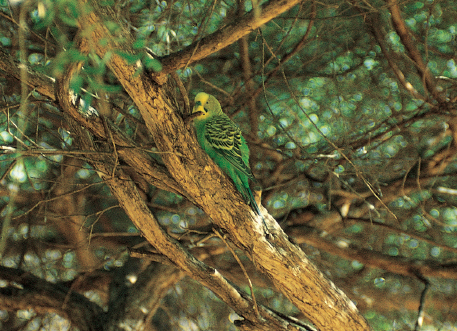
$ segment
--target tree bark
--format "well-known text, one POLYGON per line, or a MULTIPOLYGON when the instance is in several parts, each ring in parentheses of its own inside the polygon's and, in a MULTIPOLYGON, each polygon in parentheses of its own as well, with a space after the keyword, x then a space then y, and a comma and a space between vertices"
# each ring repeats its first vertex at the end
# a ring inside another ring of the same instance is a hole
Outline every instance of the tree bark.
MULTIPOLYGON (((266 214, 270 220, 269 225, 274 230, 272 240, 268 241, 263 234, 262 220, 257 219, 230 182, 199 147, 193 135, 187 129, 182 119, 172 107, 163 88, 142 75, 137 75, 135 66, 128 65, 124 59, 116 54, 115 50, 133 54, 129 44, 131 39, 126 29, 122 29, 122 38, 114 38, 103 25, 104 15, 110 15, 109 19, 114 19, 108 8, 100 8, 96 3, 91 3, 95 10, 81 19, 81 27, 92 27, 83 33, 88 40, 87 45, 97 45, 95 51, 102 59, 110 52, 108 65, 137 106, 140 111, 170 173, 185 193, 208 214, 217 225, 228 232, 229 238, 236 246, 244 251, 261 271, 267 275, 277 287, 281 291, 292 301, 315 326, 322 330, 368 330, 369 326, 357 310, 354 304, 319 271, 315 268, 298 246, 293 245, 275 222, 266 214)), ((255 323, 259 322, 252 310, 252 305, 241 296, 235 295, 216 270, 209 269, 196 260, 164 234, 143 204, 134 187, 125 180, 121 181, 105 177, 110 188, 132 220, 154 246, 186 272, 216 293, 243 317, 255 323)))

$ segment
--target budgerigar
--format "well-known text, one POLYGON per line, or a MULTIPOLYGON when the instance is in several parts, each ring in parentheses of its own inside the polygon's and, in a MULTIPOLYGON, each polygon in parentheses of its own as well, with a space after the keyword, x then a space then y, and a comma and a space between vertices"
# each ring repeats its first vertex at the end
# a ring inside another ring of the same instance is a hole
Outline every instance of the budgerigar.
POLYGON ((237 189, 241 194, 246 202, 250 204, 256 214, 262 216, 262 215, 249 186, 249 179, 255 179, 249 167, 249 150, 247 144, 238 127, 222 110, 220 103, 215 97, 203 92, 201 92, 196 95, 194 107, 192 113, 196 115, 193 120, 198 141, 203 149, 217 165, 221 168, 223 172, 231 178, 237 189))

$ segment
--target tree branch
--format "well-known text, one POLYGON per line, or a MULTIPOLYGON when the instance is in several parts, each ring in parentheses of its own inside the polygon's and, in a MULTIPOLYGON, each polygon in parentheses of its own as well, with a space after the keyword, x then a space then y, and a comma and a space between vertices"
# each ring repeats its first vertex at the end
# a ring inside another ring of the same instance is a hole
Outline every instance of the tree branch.
MULTIPOLYGON (((119 167, 114 167, 109 157, 104 154, 89 154, 92 159, 91 163, 94 168, 109 187, 121 206, 137 228, 141 230, 145 238, 160 252, 187 274, 205 286, 209 288, 240 315, 264 330, 269 330, 273 324, 277 330, 287 330, 289 324, 273 315, 269 315, 267 310, 262 310, 262 314, 267 320, 261 319, 253 312, 251 300, 234 287, 216 270, 199 261, 163 230, 142 198, 132 180, 122 172, 119 167)), ((80 146, 86 150, 95 150, 91 138, 84 134, 81 128, 74 127, 79 139, 80 146)), ((59 83, 57 93, 62 101, 64 96, 68 91, 69 81, 64 78, 59 83)), ((61 105, 65 112, 71 112, 66 108, 73 107, 71 103, 61 101, 61 105)))
MULTIPOLYGON (((165 296, 170 288, 183 278, 184 274, 174 266, 167 265, 156 263, 151 263, 145 270, 138 274, 138 277, 134 284, 127 284, 125 280, 126 276, 125 272, 120 272, 115 296, 111 289, 110 303, 107 315, 107 330, 148 330, 150 327, 151 319, 155 314, 160 306, 162 300, 165 296), (121 329, 119 325, 123 326, 121 329)), ((124 267, 129 271, 128 263, 124 267)), ((111 285, 116 282, 112 281, 111 285)))
MULTIPOLYGON (((126 137, 121 134, 120 130, 113 130, 112 135, 115 144, 119 146, 117 151, 122 159, 129 165, 134 168, 151 184, 161 189, 183 195, 185 195, 181 188, 170 175, 165 167, 149 156, 143 151, 135 146, 135 144, 126 137)), ((55 87, 54 89, 55 80, 45 75, 36 72, 29 68, 27 82, 29 87, 52 100, 56 101, 55 87)), ((69 115, 92 133, 103 139, 107 139, 104 126, 100 119, 95 116, 88 118, 84 117, 71 102, 66 94, 64 98, 68 103, 69 115)), ((0 47, 0 69, 15 78, 20 80, 19 62, 13 60, 12 56, 5 52, 0 47)), ((78 70, 80 64, 74 63, 72 67, 71 71, 66 72, 67 80, 70 81, 72 74, 78 70)), ((34 152, 29 150, 25 150, 20 153, 30 154, 34 152)), ((74 153, 80 153, 77 151, 65 151, 69 154, 74 153)), ((42 153, 40 150, 35 153, 42 153)))
POLYGON ((401 15, 401 11, 397 0, 386 0, 390 10, 392 22, 395 29, 407 51, 410 57, 413 61, 419 74, 425 83, 425 87, 429 92, 438 102, 443 103, 446 101, 442 93, 439 92, 437 88, 435 79, 424 62, 420 53, 416 46, 416 42, 412 40, 411 35, 401 15))
MULTIPOLYGON (((133 54, 130 43, 132 39, 124 27, 121 33, 123 38, 114 38, 103 24, 104 19, 95 14, 103 12, 111 21, 114 16, 107 7, 99 10, 97 3, 90 3, 97 10, 84 17, 80 23, 81 27, 91 27, 85 34, 90 41, 89 45, 96 45, 95 52, 103 59, 109 51, 111 55, 107 64, 134 101, 142 115, 159 151, 166 152, 161 155, 163 161, 174 178, 193 199, 212 219, 217 225, 228 231, 231 240, 253 260, 260 270, 269 276, 278 287, 304 314, 313 323, 322 330, 368 330, 369 326, 362 316, 358 314, 355 305, 322 274, 311 263, 299 248, 291 243, 276 223, 270 220, 275 231, 273 243, 268 242, 263 235, 263 228, 261 220, 255 217, 250 207, 246 205, 231 183, 199 147, 194 136, 187 130, 182 119, 171 106, 163 89, 153 83, 143 75, 137 75, 135 67, 127 64, 114 50, 133 54)), ((232 290, 216 270, 209 269, 191 255, 171 243, 171 239, 167 238, 143 204, 134 187, 128 180, 118 180, 114 179, 108 182, 113 193, 119 200, 124 209, 149 241, 160 251, 178 263, 179 267, 216 293, 242 316, 259 324, 257 317, 253 315, 251 303, 232 290)), ((246 23, 238 22, 245 26, 251 26, 252 20, 246 23)))
MULTIPOLYGON (((457 279, 457 269, 455 263, 443 264, 439 264, 432 261, 414 261, 402 257, 388 256, 379 252, 361 248, 346 242, 335 243, 325 240, 325 234, 315 228, 306 235, 295 233, 298 231, 290 231, 290 234, 296 238, 297 243, 304 243, 334 255, 350 260, 355 260, 368 266, 374 268, 379 268, 400 275, 417 278, 417 272, 425 277, 438 277, 450 279, 457 279)), ((304 231, 301 228, 300 232, 304 231)))
MULTIPOLYGON (((52 78, 43 74, 35 72, 34 70, 27 66, 28 78, 26 82, 30 88, 35 90, 39 93, 51 99, 51 100, 55 100, 54 89, 54 84, 55 80, 52 78)), ((10 54, 6 52, 0 47, 0 70, 14 77, 20 81, 21 72, 20 67, 24 64, 20 64, 20 62, 13 59, 10 54)))
POLYGON ((161 72, 155 75, 155 80, 159 82, 164 81, 167 74, 171 72, 185 67, 192 63, 202 59, 232 44, 244 36, 250 33, 276 17, 292 8, 302 0, 272 0, 255 10, 253 10, 234 20, 226 26, 207 36, 188 46, 180 51, 159 59, 163 67, 161 72))
POLYGON ((387 60, 393 72, 402 86, 415 98, 420 100, 427 101, 427 98, 421 95, 414 87, 406 78, 404 74, 398 66, 396 62, 392 57, 385 42, 385 37, 382 30, 381 25, 381 21, 378 13, 374 13, 367 16, 367 20, 380 47, 383 54, 387 60))
POLYGON ((88 331, 97 331, 104 330, 104 314, 102 308, 97 305, 78 293, 72 292, 66 287, 48 282, 37 277, 28 272, 0 266, 0 279, 10 283, 6 286, 0 288, 0 308, 6 310, 32 309, 38 313, 47 313, 54 312, 68 319, 81 330, 88 331))

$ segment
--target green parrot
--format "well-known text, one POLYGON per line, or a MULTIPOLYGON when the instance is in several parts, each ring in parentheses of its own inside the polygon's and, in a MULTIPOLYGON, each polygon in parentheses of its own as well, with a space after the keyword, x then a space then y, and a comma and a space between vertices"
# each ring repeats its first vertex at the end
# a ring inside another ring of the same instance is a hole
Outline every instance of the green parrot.
POLYGON ((250 204, 256 214, 262 217, 262 215, 249 186, 249 179, 255 180, 249 166, 249 151, 248 146, 237 125, 224 113, 218 100, 213 96, 203 92, 199 92, 195 98, 195 104, 192 111, 194 115, 193 120, 196 131, 197 139, 203 149, 217 165, 221 168, 223 172, 231 178, 236 188, 241 194, 246 202, 250 204))

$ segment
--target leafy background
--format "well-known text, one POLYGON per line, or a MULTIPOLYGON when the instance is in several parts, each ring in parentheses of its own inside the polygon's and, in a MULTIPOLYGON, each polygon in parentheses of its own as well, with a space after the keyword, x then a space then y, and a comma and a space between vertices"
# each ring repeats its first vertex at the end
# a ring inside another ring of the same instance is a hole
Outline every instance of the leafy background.
MULTIPOLYGON (((399 5, 404 23, 410 30, 415 46, 433 77, 441 100, 427 86, 411 55, 393 26, 387 1, 338 1, 304 2, 237 42, 176 72, 192 99, 199 90, 216 95, 224 109, 241 128, 251 148, 251 166, 262 190, 262 203, 293 239, 297 241, 317 266, 356 303, 374 330, 409 330, 415 325, 424 278, 431 284, 425 298, 424 330, 456 330, 456 272, 428 273, 419 266, 455 266, 457 247, 455 112, 457 69, 456 65, 457 3, 452 1, 402 1, 399 5), (408 85, 397 78, 400 71, 408 85), (336 248, 351 247, 344 254, 336 248)), ((71 284, 88 273, 112 280, 115 274, 133 262, 126 249, 144 241, 84 157, 74 149, 74 139, 56 102, 36 91, 28 91, 14 78, 0 70, 1 101, 1 198, 2 236, 0 247, 2 266, 26 270, 50 282, 71 284)), ((35 71, 51 77, 59 77, 68 63, 84 59, 84 68, 71 83, 89 112, 89 104, 110 118, 142 148, 161 161, 137 109, 106 66, 106 59, 79 53, 76 46, 77 20, 87 9, 74 0, 7 2, 1 1, 0 40, 3 51, 16 60, 25 61, 35 71)), ((138 55, 122 55, 131 63, 141 59, 151 71, 160 70, 160 61, 150 60, 142 50, 147 46, 158 58, 170 55, 214 32, 252 7, 250 1, 106 1, 105 5, 114 7, 120 21, 127 24, 134 36, 138 55)), ((225 245, 213 237, 198 248, 199 236, 187 231, 187 227, 204 232, 210 221, 201 210, 182 197, 137 179, 149 206, 162 225, 192 249, 209 250, 208 263, 232 275, 233 280, 248 290, 246 281, 230 251, 217 251, 225 245)), ((151 324, 156 330, 234 330, 232 312, 209 291, 187 277, 171 285, 151 324)), ((76 329, 65 319, 51 312, 0 310, 0 321, 5 329, 29 330, 48 329, 76 329)), ((242 257, 256 286, 258 300, 272 308, 300 318, 300 313, 242 257)), ((104 308, 108 303, 106 279, 81 292, 104 308)), ((169 92, 176 101, 177 111, 186 112, 176 77, 170 80, 169 92)), ((114 34, 119 28, 117 21, 106 21, 106 25, 114 34)))

